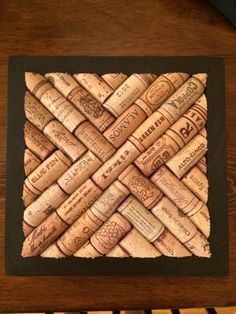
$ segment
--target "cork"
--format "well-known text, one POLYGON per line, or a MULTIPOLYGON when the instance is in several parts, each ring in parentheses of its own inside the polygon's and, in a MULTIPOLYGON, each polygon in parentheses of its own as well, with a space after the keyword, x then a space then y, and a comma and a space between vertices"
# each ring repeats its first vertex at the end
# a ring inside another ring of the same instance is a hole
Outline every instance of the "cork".
POLYGON ((194 167, 184 176, 183 177, 181 181, 197 196, 197 197, 205 203, 207 203, 208 199, 208 180, 205 174, 198 169, 200 168, 194 167))
POLYGON ((25 149, 24 156, 24 168, 25 176, 27 176, 34 170, 38 167, 41 162, 41 161, 33 152, 28 149, 25 149))
POLYGON ((203 94, 204 90, 204 86, 201 81, 194 77, 190 77, 177 91, 173 94, 162 104, 161 108, 169 113, 173 118, 176 121, 199 97, 203 94))
POLYGON ((109 85, 110 85, 113 90, 117 89, 128 77, 126 74, 122 73, 108 73, 101 76, 104 81, 109 85))
POLYGON ((207 167, 206 158, 204 155, 196 164, 196 165, 199 169, 200 170, 205 174, 207 174, 207 167))
POLYGON ((85 121, 75 130, 75 136, 90 150, 103 162, 104 162, 112 156, 116 151, 115 147, 90 123, 91 122, 85 121))
POLYGON ((150 209, 158 203, 162 197, 162 192, 154 185, 152 181, 143 175, 134 165, 130 165, 130 166, 126 168, 118 178, 130 191, 147 209, 150 209))
POLYGON ((26 185, 24 182, 22 194, 22 199, 25 207, 26 207, 32 203, 37 197, 38 195, 30 190, 26 185))
POLYGON ((26 208, 24 212, 24 221, 29 225, 33 227, 36 227, 52 213, 67 197, 67 194, 61 189, 57 183, 54 183, 46 189, 36 200, 27 207, 26 208))
POLYGON ((26 178, 25 183, 25 184, 29 190, 30 190, 37 195, 41 194, 44 190, 57 180, 69 167, 71 165, 71 161, 60 151, 55 151, 55 152, 43 162, 26 178))
POLYGON ((208 76, 207 73, 197 73, 199 74, 194 74, 193 77, 197 78, 204 86, 205 87, 206 87, 207 81, 208 76))
POLYGON ((29 90, 36 98, 40 100, 40 99, 44 93, 48 90, 52 88, 52 85, 48 82, 44 76, 38 73, 29 72, 25 72, 25 81, 26 85, 29 90))
POLYGON ((54 212, 45 220, 32 232, 29 235, 25 240, 23 244, 22 253, 22 257, 35 256, 40 255, 58 236, 60 234, 69 226, 56 214, 58 213, 54 212))
POLYGON ((87 148, 74 136, 59 122, 55 120, 53 120, 45 127, 43 131, 44 133, 50 141, 68 157, 70 158, 72 162, 74 162, 78 159, 86 152, 87 148))
POLYGON ((202 137, 207 138, 207 131, 205 127, 199 131, 199 135, 204 136, 202 137))
POLYGON ((148 241, 134 228, 132 228, 129 232, 119 243, 119 244, 125 251, 129 253, 129 255, 133 257, 144 258, 153 258, 161 256, 161 253, 148 241))
POLYGON ((124 236, 128 233, 131 228, 131 226, 127 220, 118 213, 114 213, 95 233, 91 236, 90 241, 92 245, 96 250, 102 254, 107 254, 124 236))
POLYGON ((158 168, 172 157, 175 153, 179 151, 179 147, 174 139, 173 139, 166 134, 163 134, 159 139, 155 141, 153 145, 152 145, 144 152, 139 156, 137 158, 134 162, 137 167, 141 170, 144 175, 149 176, 153 174, 158 168))
POLYGON ((173 173, 164 166, 161 166, 155 173, 151 178, 154 183, 180 210, 190 218, 190 219, 199 229, 207 238, 210 232, 210 222, 208 208, 203 206, 205 204, 197 198, 173 173))
POLYGON ((194 254, 200 257, 204 257, 209 258, 211 257, 210 246, 208 241, 204 235, 202 235, 198 230, 194 237, 189 240, 189 241, 185 243, 185 246, 194 254))
POLYGON ((24 129, 24 133, 25 143, 28 149, 29 149, 37 156, 42 160, 45 160, 56 148, 46 137, 46 136, 34 127, 30 122, 26 121, 24 129))
POLYGON ((129 196, 117 210, 119 212, 131 223, 131 225, 135 227, 148 241, 152 242, 156 240, 164 230, 164 226, 157 220, 155 216, 151 213, 133 196, 129 196))
POLYGON ((103 223, 104 222, 97 217, 88 209, 85 213, 74 222, 56 242, 60 250, 66 255, 71 255, 75 253, 82 245, 84 245, 91 236, 103 223))
POLYGON ((118 207, 126 198, 129 194, 129 190, 121 183, 117 180, 111 184, 91 207, 90 209, 93 214, 97 217, 104 222, 111 216, 118 207))
POLYGON ((203 137, 199 135, 197 135, 187 144, 177 153, 169 160, 166 163, 167 167, 179 178, 181 178, 204 156, 207 150, 207 140, 203 137))
POLYGON ((30 226, 24 221, 22 223, 22 228, 25 239, 34 229, 34 228, 30 226))
POLYGON ((26 91, 25 94, 24 105, 25 115, 28 120, 37 128, 42 131, 47 124, 55 118, 53 116, 29 91, 26 91))
POLYGON ((45 75, 51 82, 63 95, 101 132, 105 131, 107 127, 113 123, 115 119, 109 112, 105 110, 101 104, 85 89, 80 85, 78 83, 72 76, 66 73, 49 73, 45 75))
POLYGON ((97 257, 102 256, 102 254, 98 252, 92 244, 88 241, 78 250, 74 253, 75 258, 76 257, 89 258, 93 258, 97 257))
POLYGON ((102 104, 113 92, 113 89, 100 77, 96 74, 88 73, 80 73, 74 75, 75 79, 90 93, 91 93, 94 98, 102 104))
POLYGON ((114 155, 93 174, 92 178, 97 185, 103 190, 107 187, 118 178, 118 177, 122 172, 124 170, 131 164, 140 153, 138 149, 130 142, 126 141, 117 151, 114 155))
POLYGON ((134 132, 129 138, 129 142, 130 141, 141 151, 139 152, 143 152, 147 149, 165 132, 167 128, 169 128, 172 122, 162 113, 160 111, 156 111, 141 124, 134 132))
POLYGON ((108 98, 104 104, 104 107, 109 111, 116 117, 120 116, 132 103, 136 100, 154 80, 157 76, 150 74, 133 74, 124 81, 116 90, 111 97, 108 98))
POLYGON ((110 250, 108 254, 106 254, 107 257, 120 258, 127 257, 130 255, 118 244, 114 246, 112 250, 110 250))
POLYGON ((137 104, 142 108, 143 107, 148 106, 152 113, 153 112, 159 108, 161 104, 171 96, 184 82, 188 79, 189 75, 185 73, 165 73, 167 74, 163 74, 156 79, 144 92, 135 102, 137 104))
POLYGON ((85 181, 97 170, 102 163, 101 162, 91 151, 88 151, 66 171, 61 176, 57 181, 60 186, 67 194, 71 194, 85 181))
POLYGON ((116 120, 103 134, 111 144, 117 148, 119 148, 128 138, 140 125, 146 118, 147 116, 145 112, 138 106, 135 104, 133 104, 120 115, 116 120))
POLYGON ((91 179, 88 179, 77 189, 57 208, 57 212, 60 217, 69 225, 70 225, 74 222, 93 204, 102 193, 102 190, 95 185, 91 179))
POLYGON ((187 257, 192 255, 192 253, 178 240, 165 228, 161 235, 153 242, 153 245, 164 255, 170 257, 179 257, 177 258, 183 257, 187 257))
POLYGON ((42 252, 40 256, 44 258, 62 258, 66 257, 66 255, 62 253, 55 243, 54 243, 50 245, 47 249, 42 252))

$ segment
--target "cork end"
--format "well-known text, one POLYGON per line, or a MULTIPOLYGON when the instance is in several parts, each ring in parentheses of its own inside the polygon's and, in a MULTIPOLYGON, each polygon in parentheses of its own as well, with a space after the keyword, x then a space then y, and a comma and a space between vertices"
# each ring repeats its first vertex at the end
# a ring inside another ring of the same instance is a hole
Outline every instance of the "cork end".
POLYGON ((207 100, 205 94, 203 94, 195 103, 195 105, 199 105, 201 107, 206 111, 207 111, 207 100))
POLYGON ((59 249, 56 244, 51 244, 47 249, 42 252, 40 256, 44 258, 64 258, 65 256, 59 249))
POLYGON ((45 81, 44 75, 43 77, 41 74, 30 72, 26 72, 25 75, 25 82, 28 89, 29 89, 32 93, 34 89, 38 84, 42 84, 43 81, 45 81))
POLYGON ((199 74, 194 74, 193 77, 194 77, 201 81, 204 86, 205 87, 206 87, 208 75, 207 73, 197 73, 199 74))
POLYGON ((24 221, 23 220, 22 226, 24 237, 26 238, 34 229, 33 227, 29 225, 24 221))

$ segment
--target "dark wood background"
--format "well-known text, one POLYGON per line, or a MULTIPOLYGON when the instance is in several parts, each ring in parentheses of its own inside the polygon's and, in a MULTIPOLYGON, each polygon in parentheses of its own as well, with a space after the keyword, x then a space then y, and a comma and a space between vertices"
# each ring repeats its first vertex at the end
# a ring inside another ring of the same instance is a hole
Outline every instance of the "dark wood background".
POLYGON ((71 311, 93 309, 131 309, 209 306, 227 306, 236 305, 236 135, 236 29, 215 9, 205 0, 182 0, 178 1, 164 0, 133 1, 129 0, 86 0, 75 1, 69 0, 21 0, 0 0, 0 7, 0 202, 0 312, 55 311, 71 311), (7 84, 7 57, 10 55, 80 55, 179 56, 196 55, 225 57, 226 74, 227 157, 230 246, 230 274, 226 277, 110 277, 72 277, 12 277, 4 275, 4 235, 6 136, 7 84))

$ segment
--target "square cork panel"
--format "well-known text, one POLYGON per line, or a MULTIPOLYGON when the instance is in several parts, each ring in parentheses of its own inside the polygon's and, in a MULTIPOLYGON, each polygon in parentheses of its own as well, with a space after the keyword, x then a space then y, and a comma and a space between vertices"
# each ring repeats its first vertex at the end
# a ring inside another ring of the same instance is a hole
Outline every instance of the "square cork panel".
POLYGON ((50 275, 98 274, 107 275, 226 275, 228 270, 228 247, 225 162, 224 77, 223 59, 219 58, 181 57, 177 58, 137 57, 10 57, 9 62, 8 156, 8 179, 6 221, 6 270, 7 274, 50 275), (115 76, 108 73, 121 73, 115 76))

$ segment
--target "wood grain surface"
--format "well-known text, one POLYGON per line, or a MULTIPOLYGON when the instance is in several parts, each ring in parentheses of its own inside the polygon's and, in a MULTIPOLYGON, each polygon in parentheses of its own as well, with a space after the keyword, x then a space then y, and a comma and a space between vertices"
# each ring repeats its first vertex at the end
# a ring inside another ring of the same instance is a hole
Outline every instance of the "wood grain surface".
POLYGON ((236 30, 220 13, 204 0, 185 0, 179 1, 161 0, 131 1, 127 0, 111 1, 98 0, 94 1, 47 0, 35 1, 1 0, 0 5, 0 142, 0 312, 65 311, 112 309, 177 308, 183 307, 228 306, 236 304, 236 153, 236 107, 235 103, 236 91, 236 30), (225 57, 226 71, 227 148, 230 249, 230 274, 226 277, 164 277, 77 277, 20 277, 4 275, 4 238, 5 184, 7 91, 7 57, 10 55, 148 55, 167 56, 204 55, 208 56, 217 55, 225 57))

